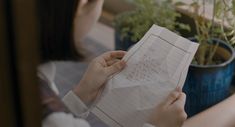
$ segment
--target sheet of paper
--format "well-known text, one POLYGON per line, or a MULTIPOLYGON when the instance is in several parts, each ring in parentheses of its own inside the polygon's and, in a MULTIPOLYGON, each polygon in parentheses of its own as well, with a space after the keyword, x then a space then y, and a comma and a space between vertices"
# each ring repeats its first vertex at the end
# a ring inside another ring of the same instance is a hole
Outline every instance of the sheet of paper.
POLYGON ((127 65, 126 68, 117 74, 116 74, 107 82, 107 86, 101 99, 92 111, 95 115, 111 127, 142 127, 149 115, 152 110, 174 89, 178 86, 182 86, 184 84, 189 66, 198 47, 198 44, 190 41, 162 27, 156 26, 158 25, 153 25, 149 31, 145 35, 136 45, 131 48, 123 59, 127 61, 127 65))

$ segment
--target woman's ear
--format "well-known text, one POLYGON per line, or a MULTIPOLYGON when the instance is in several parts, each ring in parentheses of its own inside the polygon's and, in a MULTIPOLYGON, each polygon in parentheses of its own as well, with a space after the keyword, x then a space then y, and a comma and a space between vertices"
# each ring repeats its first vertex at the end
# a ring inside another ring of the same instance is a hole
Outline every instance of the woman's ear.
POLYGON ((82 10, 86 5, 88 2, 88 0, 78 0, 79 2, 78 1, 78 6, 77 10, 78 12, 82 12, 82 10))
POLYGON ((78 42, 86 36, 87 34, 98 20, 101 14, 102 9, 104 0, 79 0, 79 5, 78 5, 76 14, 74 18, 74 38, 75 42, 78 42))

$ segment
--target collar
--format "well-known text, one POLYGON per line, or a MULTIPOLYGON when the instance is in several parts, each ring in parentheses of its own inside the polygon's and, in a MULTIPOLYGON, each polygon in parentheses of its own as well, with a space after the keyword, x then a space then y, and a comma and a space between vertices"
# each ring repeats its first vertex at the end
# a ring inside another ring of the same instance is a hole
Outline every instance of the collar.
POLYGON ((38 67, 38 74, 39 78, 48 82, 50 88, 57 94, 59 94, 58 88, 56 86, 54 82, 55 77, 56 73, 56 67, 54 63, 55 62, 49 62, 44 64, 43 64, 38 67))

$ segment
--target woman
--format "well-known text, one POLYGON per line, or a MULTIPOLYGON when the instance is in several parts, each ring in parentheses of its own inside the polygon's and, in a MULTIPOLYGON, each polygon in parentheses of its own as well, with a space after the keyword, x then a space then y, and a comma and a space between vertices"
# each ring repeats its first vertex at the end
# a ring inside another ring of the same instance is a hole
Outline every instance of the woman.
MULTIPOLYGON (((77 51, 79 48, 79 41, 83 39, 91 28, 99 18, 104 0, 60 0, 55 2, 54 0, 40 0, 40 10, 42 38, 42 55, 43 63, 39 68, 39 76, 41 80, 40 85, 41 89, 42 101, 44 110, 43 115, 44 118, 43 123, 43 127, 89 127, 88 123, 82 119, 88 115, 89 109, 93 105, 99 94, 101 94, 101 90, 109 76, 121 70, 125 67, 125 61, 119 60, 127 53, 123 51, 114 51, 105 53, 92 61, 89 66, 80 83, 63 98, 63 102, 57 97, 58 91, 54 83, 55 67, 51 61, 58 60, 71 60, 80 59, 81 57, 77 51)), ((150 127, 154 126, 163 127, 180 127, 186 118, 186 115, 184 111, 185 95, 178 89, 172 92, 166 100, 159 105, 146 123, 147 124, 141 126, 150 127)))
MULTIPOLYGON (((86 35, 89 30, 97 20, 100 14, 104 0, 56 0, 58 1, 50 0, 40 0, 40 10, 42 38, 42 55, 43 63, 39 68, 39 76, 41 80, 40 85, 42 93, 43 115, 43 127, 89 127, 89 125, 86 121, 81 119, 87 116, 89 109, 93 105, 97 95, 101 93, 100 88, 104 87, 104 83, 109 76, 125 67, 125 62, 119 60, 126 53, 122 51, 109 52, 102 55, 93 60, 89 66, 87 71, 79 84, 63 98, 63 102, 58 98, 54 92, 58 94, 58 91, 54 83, 55 67, 50 61, 57 60, 78 60, 82 57, 77 52, 79 45, 79 41, 86 35)), ((149 127, 153 126, 162 127, 180 127, 181 125, 184 127, 235 127, 235 94, 223 102, 215 106, 184 122, 186 115, 183 109, 185 101, 185 95, 179 90, 174 90, 164 102, 158 106, 144 126, 149 127)))

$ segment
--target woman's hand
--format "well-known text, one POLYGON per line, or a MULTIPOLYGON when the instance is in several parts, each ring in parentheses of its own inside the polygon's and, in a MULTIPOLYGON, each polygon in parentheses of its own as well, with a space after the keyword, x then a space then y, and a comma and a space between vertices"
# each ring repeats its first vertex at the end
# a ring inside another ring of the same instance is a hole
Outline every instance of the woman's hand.
POLYGON ((184 108, 186 97, 186 96, 179 87, 176 90, 172 91, 168 97, 162 103, 157 106, 154 112, 151 116, 149 122, 149 123, 158 127, 181 127, 186 119, 187 118, 187 114, 185 113, 184 108))
POLYGON ((125 67, 125 63, 122 59, 126 52, 124 51, 113 51, 105 53, 104 54, 94 59, 90 64, 86 72, 80 82, 75 88, 74 91, 86 105, 94 101, 97 96, 101 91, 104 86, 105 83, 110 76, 120 71, 125 67))

